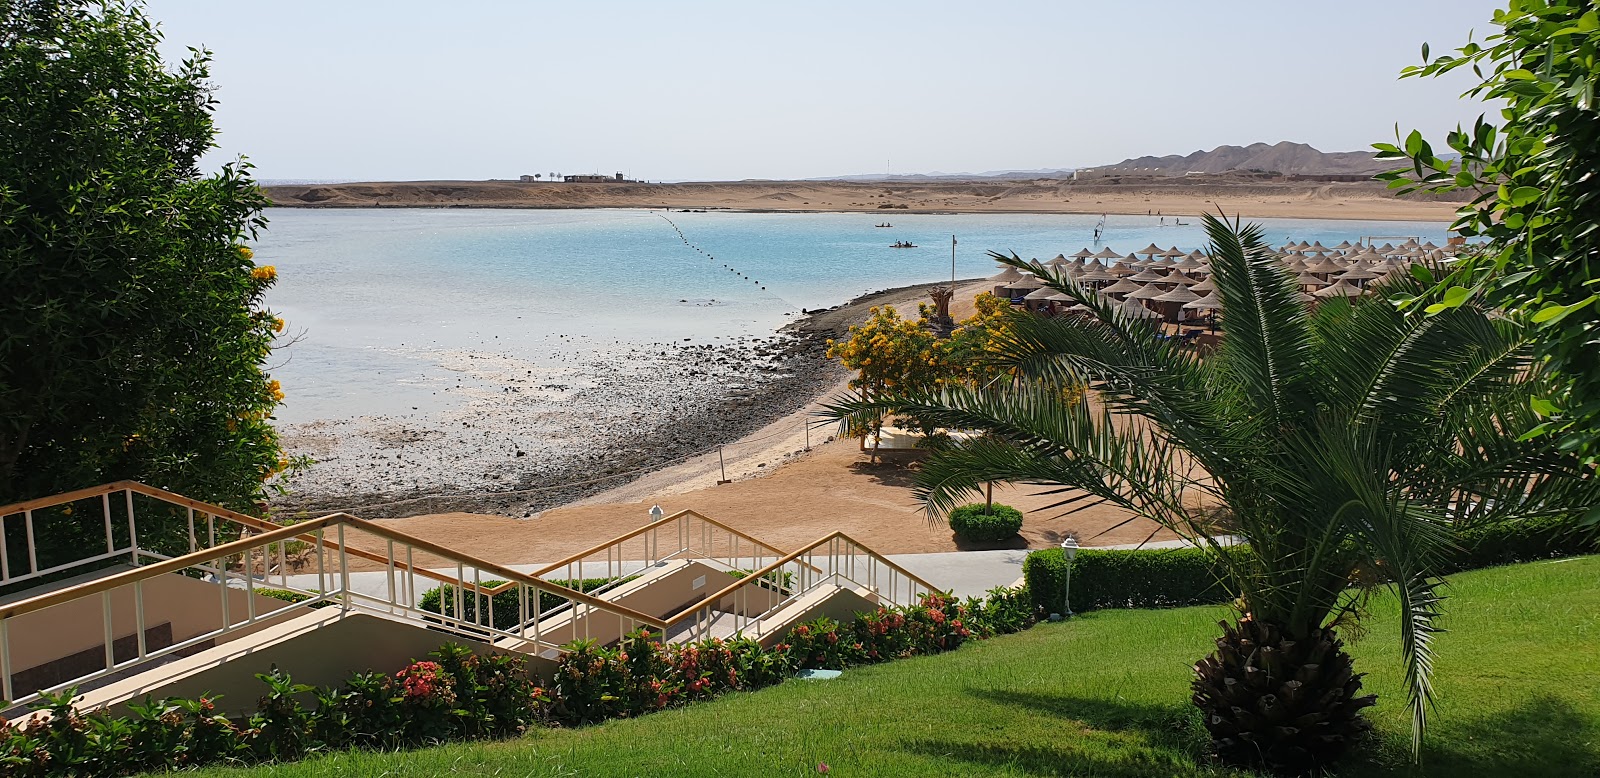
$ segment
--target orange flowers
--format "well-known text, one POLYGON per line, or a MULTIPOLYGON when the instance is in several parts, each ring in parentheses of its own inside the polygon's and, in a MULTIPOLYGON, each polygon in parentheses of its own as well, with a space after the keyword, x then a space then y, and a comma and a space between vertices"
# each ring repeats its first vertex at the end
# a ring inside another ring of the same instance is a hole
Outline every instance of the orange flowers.
POLYGON ((254 268, 251 273, 252 278, 255 280, 269 283, 275 281, 277 274, 275 266, 269 265, 254 268))
POLYGON ((280 383, 277 379, 271 379, 267 385, 268 394, 275 403, 281 403, 285 396, 280 383))

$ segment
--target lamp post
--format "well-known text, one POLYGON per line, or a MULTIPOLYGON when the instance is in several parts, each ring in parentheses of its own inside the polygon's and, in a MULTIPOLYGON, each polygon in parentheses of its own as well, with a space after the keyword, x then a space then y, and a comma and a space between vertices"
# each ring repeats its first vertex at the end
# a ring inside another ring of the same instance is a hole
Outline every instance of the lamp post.
POLYGON ((657 503, 650 508, 649 513, 652 523, 657 522, 663 519, 665 515, 664 511, 657 503))
POLYGON ((1070 536, 1060 544, 1067 564, 1065 578, 1065 592, 1063 603, 1063 618, 1069 618, 1074 615, 1070 608, 1070 577, 1074 558, 1079 548, 1079 544, 1075 537, 1070 536))

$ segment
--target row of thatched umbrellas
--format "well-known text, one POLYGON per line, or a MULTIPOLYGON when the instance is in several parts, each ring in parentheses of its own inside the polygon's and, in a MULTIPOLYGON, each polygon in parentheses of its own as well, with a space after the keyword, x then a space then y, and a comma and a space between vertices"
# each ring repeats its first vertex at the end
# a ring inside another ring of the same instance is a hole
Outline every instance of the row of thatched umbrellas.
MULTIPOLYGON (((1185 253, 1175 247, 1163 249, 1152 244, 1141 250, 1124 256, 1107 247, 1092 253, 1086 247, 1070 257, 1060 255, 1043 264, 1116 301, 1121 309, 1133 317, 1182 319, 1182 311, 1213 311, 1222 309, 1210 279, 1209 259, 1199 250, 1185 253), (1145 301, 1158 304, 1159 311, 1151 309, 1145 301)), ((1365 294, 1370 282, 1398 272, 1414 261, 1445 258, 1443 252, 1431 242, 1419 243, 1413 239, 1399 246, 1388 244, 1374 247, 1346 242, 1328 248, 1319 243, 1292 242, 1284 246, 1278 257, 1302 289, 1300 299, 1305 303, 1334 297, 1347 298, 1365 294)), ((990 279, 997 295, 1021 301, 1032 310, 1073 302, 1071 298, 1046 287, 1040 277, 1008 267, 990 279)), ((1067 311, 1087 311, 1083 305, 1073 305, 1067 311)))

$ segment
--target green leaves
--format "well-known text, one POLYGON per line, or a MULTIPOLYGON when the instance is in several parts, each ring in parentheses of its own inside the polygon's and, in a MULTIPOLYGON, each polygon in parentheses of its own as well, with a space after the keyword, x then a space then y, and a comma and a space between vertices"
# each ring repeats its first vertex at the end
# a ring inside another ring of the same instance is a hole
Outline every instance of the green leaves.
POLYGON ((1476 195, 1453 225, 1460 232, 1489 239, 1482 249, 1466 253, 1443 284, 1482 290, 1486 301, 1540 325, 1540 355, 1565 385, 1559 390, 1570 413, 1549 423, 1564 447, 1600 460, 1600 318, 1570 315, 1591 303, 1600 239, 1593 214, 1600 213, 1600 192, 1595 191, 1592 172, 1600 168, 1600 122, 1595 119, 1595 95, 1600 83, 1600 14, 1589 1, 1555 0, 1535 3, 1512 2, 1512 10, 1494 15, 1495 32, 1481 43, 1469 42, 1451 55, 1402 72, 1402 77, 1434 76, 1469 68, 1477 80, 1466 95, 1497 103, 1499 120, 1479 119, 1470 131, 1451 132, 1450 146, 1462 155, 1460 170, 1442 177, 1423 138, 1413 131, 1402 145, 1378 144, 1380 158, 1404 160, 1411 166, 1378 176, 1399 192, 1470 190, 1476 195))
POLYGON ((1458 286, 1448 288, 1440 302, 1429 305, 1425 308, 1425 312, 1430 315, 1438 314, 1443 311, 1459 307, 1467 302, 1473 290, 1458 286))
MULTIPOLYGON (((137 479, 254 514, 265 477, 279 466, 281 451, 269 417, 277 402, 262 367, 273 342, 275 321, 261 304, 270 281, 251 277, 252 264, 237 250, 262 224, 264 198, 251 180, 249 163, 238 161, 202 177, 198 161, 214 139, 208 53, 198 52, 174 70, 158 55, 159 33, 137 3, 66 0, 46 3, 0 3, 0 128, 0 272, 0 439, 0 503, 126 478, 137 479)), ((71 554, 81 539, 64 530, 42 541, 71 554)))
POLYGON ((1600 298, 1600 295, 1592 295, 1580 301, 1566 305, 1555 304, 1549 305, 1539 310, 1530 318, 1534 324, 1550 324, 1559 322, 1570 314, 1586 306, 1600 298))

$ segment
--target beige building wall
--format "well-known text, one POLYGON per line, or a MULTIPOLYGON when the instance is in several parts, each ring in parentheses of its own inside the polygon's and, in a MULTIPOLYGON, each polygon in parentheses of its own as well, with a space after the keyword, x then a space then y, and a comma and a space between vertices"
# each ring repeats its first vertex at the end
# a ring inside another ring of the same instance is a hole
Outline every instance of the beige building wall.
MULTIPOLYGON (((273 618, 279 620, 304 610, 277 599, 247 593, 243 588, 229 588, 174 573, 141 581, 146 637, 167 636, 162 645, 171 645, 217 629, 224 623, 223 600, 226 595, 228 623, 238 624, 248 620, 252 601, 257 617, 287 608, 284 614, 273 618)), ((92 595, 8 619, 10 670, 14 675, 85 652, 105 652, 105 601, 103 595, 92 595)), ((130 584, 109 591, 113 639, 127 647, 136 634, 135 587, 130 584)), ((218 643, 237 639, 265 625, 258 623, 217 637, 218 643)), ((118 648, 117 659, 124 660, 127 649, 118 648)), ((16 694, 27 693, 33 689, 16 689, 16 694)), ((88 673, 103 667, 103 659, 88 673)), ((151 643, 148 650, 161 647, 151 643)))

